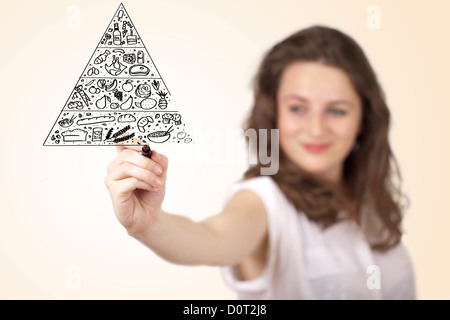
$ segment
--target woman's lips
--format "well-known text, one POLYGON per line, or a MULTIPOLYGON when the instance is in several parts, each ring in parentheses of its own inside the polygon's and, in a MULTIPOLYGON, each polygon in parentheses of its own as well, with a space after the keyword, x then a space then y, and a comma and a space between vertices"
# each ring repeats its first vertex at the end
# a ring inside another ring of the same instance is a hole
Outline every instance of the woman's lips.
POLYGON ((304 144, 305 150, 306 148, 309 152, 317 154, 318 153, 324 152, 330 145, 331 144, 304 144))

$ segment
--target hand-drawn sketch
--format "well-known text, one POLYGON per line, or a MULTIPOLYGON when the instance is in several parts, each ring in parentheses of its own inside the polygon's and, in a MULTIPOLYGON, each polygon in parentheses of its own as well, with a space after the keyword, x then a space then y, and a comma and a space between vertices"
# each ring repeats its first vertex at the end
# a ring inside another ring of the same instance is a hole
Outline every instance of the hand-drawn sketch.
POLYGON ((171 138, 171 132, 173 131, 172 127, 174 126, 172 126, 167 130, 153 132, 147 135, 148 139, 152 142, 158 143, 162 143, 166 141, 171 138))
POLYGON ((181 115, 174 105, 170 92, 156 67, 139 34, 123 5, 120 4, 85 68, 82 73, 47 137, 43 146, 83 146, 87 145, 106 146, 113 146, 118 142, 128 145, 139 145, 135 137, 144 142, 166 143, 189 143, 193 141, 190 135, 185 129, 185 124, 181 120, 181 115))

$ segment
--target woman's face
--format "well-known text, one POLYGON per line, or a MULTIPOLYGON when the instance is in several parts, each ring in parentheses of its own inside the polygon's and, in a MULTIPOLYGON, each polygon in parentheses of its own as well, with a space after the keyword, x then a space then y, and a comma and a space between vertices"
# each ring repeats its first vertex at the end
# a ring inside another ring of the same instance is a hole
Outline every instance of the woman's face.
POLYGON ((297 62, 288 66, 282 74, 277 96, 277 122, 279 130, 280 146, 289 159, 307 172, 334 182, 340 182, 344 160, 352 149, 360 129, 362 114, 361 101, 350 80, 346 73, 340 69, 313 62, 297 62))

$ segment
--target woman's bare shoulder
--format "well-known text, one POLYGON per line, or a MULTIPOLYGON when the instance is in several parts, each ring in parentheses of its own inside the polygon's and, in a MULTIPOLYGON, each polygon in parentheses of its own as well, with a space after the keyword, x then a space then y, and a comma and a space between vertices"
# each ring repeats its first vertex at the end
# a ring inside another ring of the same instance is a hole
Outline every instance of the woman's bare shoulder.
POLYGON ((265 214, 265 209, 263 200, 259 194, 254 191, 250 189, 243 189, 236 192, 227 202, 224 207, 223 212, 237 212, 253 214, 265 214))

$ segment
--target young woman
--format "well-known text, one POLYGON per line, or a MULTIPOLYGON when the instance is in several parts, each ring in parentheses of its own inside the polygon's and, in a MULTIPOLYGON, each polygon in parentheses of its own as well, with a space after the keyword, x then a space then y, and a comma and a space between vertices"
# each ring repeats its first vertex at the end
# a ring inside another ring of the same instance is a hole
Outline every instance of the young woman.
POLYGON ((388 140, 390 115, 382 90, 368 61, 360 47, 348 36, 331 28, 316 26, 299 31, 280 42, 266 53, 254 81, 254 104, 245 128, 279 130, 279 141, 271 141, 268 134, 268 151, 273 144, 279 144, 279 170, 275 175, 261 176, 262 163, 250 167, 241 179, 230 188, 222 212, 197 223, 185 217, 168 213, 162 210, 168 161, 164 155, 154 151, 150 160, 139 154, 140 148, 117 146, 118 156, 108 167, 105 183, 109 190, 116 216, 129 233, 163 258, 177 264, 221 266, 226 283, 237 292, 240 298, 255 299, 414 299, 415 295, 413 269, 407 252, 401 241, 402 229, 403 196, 397 184, 400 177, 388 140))

